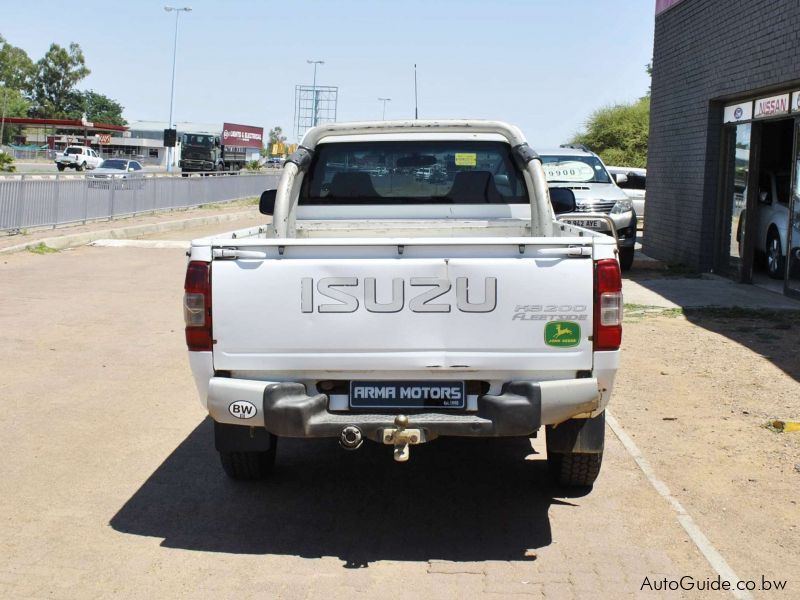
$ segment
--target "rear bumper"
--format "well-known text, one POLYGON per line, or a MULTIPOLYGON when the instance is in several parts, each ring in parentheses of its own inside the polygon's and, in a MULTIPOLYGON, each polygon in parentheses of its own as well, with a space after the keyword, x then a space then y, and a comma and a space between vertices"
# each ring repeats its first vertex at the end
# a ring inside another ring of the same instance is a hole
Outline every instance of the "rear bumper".
POLYGON ((600 408, 601 396, 597 379, 592 378, 541 382, 508 382, 497 396, 488 394, 478 397, 478 410, 469 412, 391 411, 379 412, 329 411, 329 397, 323 393, 309 395, 304 384, 293 382, 268 382, 214 377, 210 381, 207 406, 212 419, 221 423, 261 427, 278 436, 304 438, 339 437, 345 427, 354 426, 360 429, 364 437, 377 441, 383 440, 383 430, 392 427, 396 416, 401 412, 407 415, 410 427, 422 430, 426 441, 441 436, 478 437, 530 436, 544 424, 560 423, 576 415, 586 416, 600 408))

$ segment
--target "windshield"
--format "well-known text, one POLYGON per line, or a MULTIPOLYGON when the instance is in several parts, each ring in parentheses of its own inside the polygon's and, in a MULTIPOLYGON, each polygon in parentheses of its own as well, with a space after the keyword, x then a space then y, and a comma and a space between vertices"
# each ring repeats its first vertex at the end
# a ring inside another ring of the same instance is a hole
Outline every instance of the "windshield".
POLYGON ((611 183, 611 179, 601 161, 593 156, 565 155, 541 155, 544 171, 549 183, 611 183))
POLYGON ((213 136, 209 135, 187 134, 183 136, 183 143, 187 145, 200 146, 209 147, 213 145, 213 136))
POLYGON ((522 175, 513 162, 510 148, 506 143, 471 141, 393 141, 322 144, 317 147, 313 164, 301 190, 300 204, 442 204, 529 203, 527 192, 522 175))
POLYGON ((127 170, 127 161, 119 159, 108 159, 103 161, 100 168, 112 169, 127 170))
POLYGON ((64 153, 68 155, 78 155, 82 154, 82 148, 78 147, 67 147, 64 153))

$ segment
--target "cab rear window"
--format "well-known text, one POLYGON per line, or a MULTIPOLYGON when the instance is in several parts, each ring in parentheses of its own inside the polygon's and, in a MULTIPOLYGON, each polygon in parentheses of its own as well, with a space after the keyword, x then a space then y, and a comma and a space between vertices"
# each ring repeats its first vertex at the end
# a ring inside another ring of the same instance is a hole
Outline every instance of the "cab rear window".
POLYGON ((322 144, 317 147, 311 167, 302 187, 299 205, 398 204, 516 204, 529 202, 523 176, 512 159, 510 146, 502 142, 480 141, 393 141, 389 142, 361 142, 322 144))

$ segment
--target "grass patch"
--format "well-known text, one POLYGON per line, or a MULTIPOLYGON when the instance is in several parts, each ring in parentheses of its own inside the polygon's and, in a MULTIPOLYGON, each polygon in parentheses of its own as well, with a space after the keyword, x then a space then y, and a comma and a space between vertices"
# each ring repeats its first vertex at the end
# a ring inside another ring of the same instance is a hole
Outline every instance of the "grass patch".
POLYGON ((50 254, 59 252, 59 250, 48 246, 41 241, 38 245, 29 247, 28 246, 27 250, 32 253, 42 255, 50 254))
POLYGON ((252 197, 239 200, 206 204, 198 205, 197 208, 202 209, 210 209, 215 210, 227 207, 242 207, 255 206, 259 204, 259 197, 252 197))
POLYGON ((625 316, 661 316, 676 317, 684 314, 684 310, 681 308, 668 308, 656 306, 635 304, 630 304, 626 303, 624 306, 624 312, 625 316))
POLYGON ((769 309, 734 307, 705 307, 665 308, 656 306, 633 304, 624 304, 624 313, 626 317, 636 318, 660 316, 672 317, 684 316, 691 320, 710 320, 743 322, 735 330, 741 333, 761 332, 757 335, 767 336, 771 340, 773 335, 764 333, 764 324, 755 327, 743 321, 769 322, 768 329, 781 330, 787 330, 800 325, 800 310, 788 309, 769 309))

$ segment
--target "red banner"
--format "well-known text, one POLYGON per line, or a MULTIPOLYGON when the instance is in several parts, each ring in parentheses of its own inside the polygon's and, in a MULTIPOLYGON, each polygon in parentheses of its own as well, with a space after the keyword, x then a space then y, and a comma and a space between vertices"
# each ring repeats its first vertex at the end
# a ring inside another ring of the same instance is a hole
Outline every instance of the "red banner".
POLYGON ((656 0, 656 5, 655 14, 657 15, 684 0, 656 0))
POLYGON ((222 144, 230 146, 237 146, 255 148, 262 148, 263 144, 263 128, 251 126, 228 123, 224 123, 223 127, 222 144))

